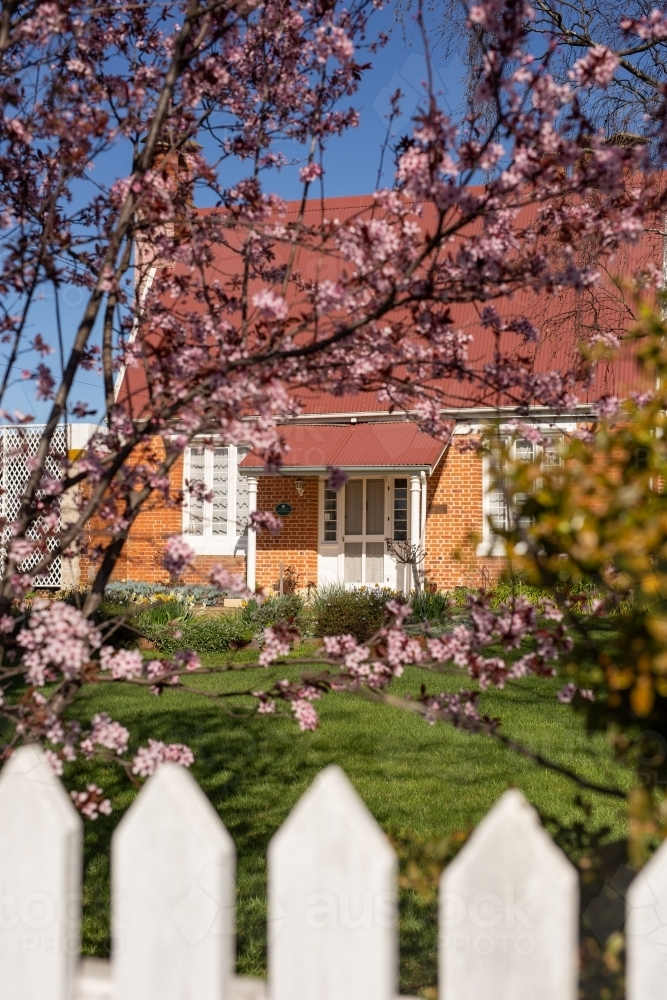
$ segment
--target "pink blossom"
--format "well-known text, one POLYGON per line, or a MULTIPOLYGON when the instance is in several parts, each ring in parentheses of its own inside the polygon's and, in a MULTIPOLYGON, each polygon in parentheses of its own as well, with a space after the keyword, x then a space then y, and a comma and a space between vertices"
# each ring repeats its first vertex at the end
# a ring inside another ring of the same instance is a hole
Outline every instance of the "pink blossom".
POLYGON ((111 803, 109 799, 104 797, 103 789, 92 783, 86 785, 86 790, 83 792, 72 791, 70 795, 75 806, 83 815, 92 820, 96 819, 101 815, 110 815, 112 811, 111 803))
POLYGON ((263 648, 259 658, 259 664, 266 667, 281 657, 285 656, 291 651, 291 633, 287 632, 284 628, 279 625, 278 626, 266 628, 263 632, 263 648))
POLYGON ((606 89, 613 78, 616 70, 620 64, 619 59, 614 52, 602 45, 595 45, 590 48, 585 56, 575 62, 571 76, 582 86, 595 86, 606 89))
POLYGON ((412 612, 411 604, 407 603, 404 603, 393 598, 392 600, 388 601, 385 606, 387 611, 394 619, 394 625, 397 627, 401 627, 404 621, 409 617, 412 612))
POLYGON ((56 677, 56 669, 67 679, 78 676, 84 664, 90 659, 92 650, 99 648, 102 638, 94 625, 75 608, 62 602, 53 601, 45 607, 34 608, 27 627, 22 628, 17 635, 17 642, 24 650, 23 662, 26 668, 26 679, 28 683, 40 686, 56 677))
POLYGON ((593 408, 597 415, 602 419, 613 419, 619 412, 621 404, 619 399, 615 396, 605 396, 596 401, 593 408))
POLYGON ((11 576, 11 584, 14 596, 17 598, 21 598, 30 590, 33 585, 33 577, 27 573, 22 574, 16 573, 11 576))
POLYGON ((9 558, 17 563, 21 563, 32 555, 37 546, 36 542, 27 538, 16 538, 11 541, 9 548, 9 558))
POLYGON ((333 657, 337 658, 353 652, 359 647, 357 641, 350 633, 338 636, 324 636, 323 641, 325 651, 328 657, 333 657))
POLYGON ((89 739, 93 743, 116 752, 117 755, 122 755, 127 749, 129 738, 129 731, 119 723, 113 720, 105 713, 97 713, 93 718, 91 731, 89 739))
POLYGON ((316 163, 310 163, 300 169, 299 174, 300 180, 304 183, 310 183, 322 175, 323 171, 321 166, 316 163))
POLYGON ((276 708, 276 701, 267 697, 266 693, 262 691, 253 692, 253 696, 259 699, 257 707, 257 714, 275 714, 276 708))
POLYGON ((144 665, 141 653, 137 650, 127 650, 121 649, 116 651, 112 647, 104 646, 100 651, 100 667, 102 671, 110 671, 113 680, 129 680, 142 675, 144 665))
POLYGON ((173 536, 166 542, 164 553, 163 564, 171 576, 178 578, 182 576, 185 572, 194 562, 195 554, 192 548, 179 536, 173 536))
POLYGON ((634 19, 627 16, 623 16, 620 21, 620 26, 625 32, 632 33, 645 40, 653 39, 663 41, 667 36, 667 17, 660 9, 655 8, 648 17, 644 15, 639 19, 634 19))
POLYGON ((253 304, 258 310, 262 318, 271 321, 282 321, 286 319, 288 314, 288 308, 287 304, 282 296, 270 289, 265 289, 253 295, 252 300, 253 304))
POLYGON ((140 747, 132 763, 132 773, 140 777, 147 777, 154 774, 160 764, 164 762, 173 762, 189 768, 194 761, 194 755, 189 747, 181 744, 173 744, 167 745, 157 740, 149 739, 148 746, 140 747))
POLYGON ((277 535, 282 529, 282 520, 270 511, 254 511, 250 517, 251 526, 260 534, 264 529, 273 535, 277 535))
POLYGON ((64 769, 64 764, 62 758, 57 753, 47 748, 44 752, 44 756, 48 764, 56 775, 60 777, 63 775, 64 769))
POLYGON ((299 726, 302 731, 313 731, 319 726, 319 718, 317 713, 309 701, 302 699, 297 699, 291 703, 291 707, 299 726))
POLYGON ((242 596, 249 595, 245 582, 239 574, 234 574, 219 564, 215 564, 212 568, 208 577, 211 584, 217 588, 220 592, 225 593, 242 596))
POLYGON ((543 615, 547 620, 551 620, 559 622, 563 620, 563 612, 554 602, 548 599, 544 599, 541 604, 541 611, 543 615))
POLYGON ((199 657, 194 650, 187 649, 176 652, 174 659, 174 665, 175 669, 184 669, 189 672, 193 672, 201 669, 201 662, 199 657))
POLYGON ((327 471, 329 475, 326 484, 326 488, 335 492, 338 493, 346 483, 348 479, 348 475, 343 469, 336 467, 328 467, 327 471))
POLYGON ((558 701, 564 704, 570 704, 572 701, 577 691, 577 687, 573 682, 568 682, 557 694, 558 701))

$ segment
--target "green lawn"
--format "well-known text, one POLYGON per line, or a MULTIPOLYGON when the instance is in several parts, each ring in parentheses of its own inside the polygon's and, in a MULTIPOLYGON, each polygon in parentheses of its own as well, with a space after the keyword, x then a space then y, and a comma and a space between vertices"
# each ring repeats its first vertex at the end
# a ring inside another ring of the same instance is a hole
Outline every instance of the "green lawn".
MULTIPOLYGON (((76 710, 83 721, 102 709, 129 727, 134 741, 143 742, 150 736, 191 745, 197 758, 192 771, 231 833, 238 853, 238 971, 247 975, 265 975, 265 858, 267 843, 319 770, 332 761, 340 764, 385 832, 402 839, 440 838, 475 826, 509 785, 517 785, 542 814, 571 827, 583 819, 582 809, 574 804, 576 789, 567 778, 547 772, 484 736, 469 736, 446 725, 430 726, 417 716, 347 695, 334 695, 319 703, 323 725, 315 733, 301 733, 292 721, 270 717, 232 718, 214 704, 196 696, 169 692, 159 698, 116 684, 87 689, 76 710)), ((532 679, 510 683, 506 690, 483 695, 483 710, 503 718, 503 731, 592 780, 630 787, 631 773, 615 763, 602 735, 585 734, 583 719, 555 700, 561 682, 532 679)), ((84 949, 89 955, 108 953, 108 861, 110 834, 135 794, 118 770, 98 764, 68 769, 67 784, 81 786, 83 779, 98 781, 113 798, 114 815, 86 825, 84 949)), ((401 991, 415 994, 425 989, 428 997, 436 980, 436 903, 404 890, 401 905, 401 991)), ((598 794, 583 793, 592 810, 585 824, 588 831, 604 831, 603 840, 618 843, 625 835, 625 803, 598 794)), ((295 668, 283 666, 274 671, 235 672, 206 679, 206 686, 229 690, 269 686, 270 678, 290 676, 295 668)), ((455 689, 462 684, 460 672, 429 679, 429 690, 455 689)), ((413 668, 396 684, 396 691, 416 691, 425 675, 413 668)))

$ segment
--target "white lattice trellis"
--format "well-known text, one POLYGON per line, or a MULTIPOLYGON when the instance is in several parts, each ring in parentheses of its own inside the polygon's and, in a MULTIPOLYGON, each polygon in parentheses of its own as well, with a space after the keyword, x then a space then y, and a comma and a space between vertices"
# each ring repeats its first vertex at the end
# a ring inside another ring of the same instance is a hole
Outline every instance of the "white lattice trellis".
MULTIPOLYGON (((10 525, 15 519, 19 510, 30 471, 30 459, 36 454, 43 427, 33 426, 23 428, 0 426, 0 454, 2 489, 0 507, 6 525, 10 525)), ((46 472, 56 480, 61 474, 60 458, 67 453, 67 428, 59 425, 53 436, 50 455, 47 459, 46 472)), ((61 558, 56 556, 47 574, 35 578, 35 585, 43 587, 59 587, 61 583, 61 558)), ((9 527, 4 527, 1 538, 0 559, 4 562, 9 534, 9 527)), ((21 569, 28 572, 41 558, 41 554, 37 553, 22 564, 21 569)), ((28 533, 29 537, 36 539, 40 537, 38 520, 28 533)))

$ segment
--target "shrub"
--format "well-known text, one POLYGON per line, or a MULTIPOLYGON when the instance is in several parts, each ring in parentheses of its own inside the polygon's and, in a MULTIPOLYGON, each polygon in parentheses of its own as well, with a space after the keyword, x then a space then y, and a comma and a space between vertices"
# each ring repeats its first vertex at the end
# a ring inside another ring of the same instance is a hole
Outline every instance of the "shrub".
POLYGON ((451 618, 452 601, 449 595, 441 591, 433 592, 427 591, 418 596, 413 594, 411 598, 412 614, 409 621, 412 625, 427 621, 432 624, 441 624, 451 618))
POLYGON ((143 605, 138 606, 143 609, 136 615, 132 617, 132 624, 141 630, 142 626, 151 624, 166 625, 173 622, 178 623, 179 627, 192 617, 192 603, 175 599, 163 600, 158 599, 147 607, 143 605))
POLYGON ((265 628, 273 626, 283 620, 293 620, 303 636, 312 635, 312 614, 303 597, 295 592, 279 597, 271 597, 260 604, 253 600, 248 602, 241 613, 242 618, 253 628, 256 634, 260 634, 265 628))
POLYGON ((254 629, 238 613, 233 615, 189 616, 184 622, 176 622, 174 626, 154 621, 140 624, 140 631, 161 651, 170 655, 179 649, 194 649, 198 654, 223 652, 248 644, 254 637, 254 629), (176 640, 174 632, 180 632, 180 637, 176 640))
POLYGON ((123 603, 137 602, 159 596, 166 596, 171 599, 182 601, 189 600, 192 604, 203 605, 215 605, 221 595, 215 587, 207 585, 186 585, 172 586, 167 584, 147 583, 132 581, 114 582, 107 585, 105 595, 116 601, 123 603))
POLYGON ((388 588, 373 588, 347 589, 341 584, 332 584, 316 590, 313 606, 313 635, 320 636, 351 634, 360 642, 366 641, 382 626, 385 616, 385 602, 396 597, 401 598, 388 588))
MULTIPOLYGON (((500 603, 504 603, 517 596, 523 596, 532 603, 537 604, 541 601, 554 599, 554 593, 550 588, 537 587, 529 583, 524 573, 518 572, 514 577, 500 580, 492 590, 492 607, 498 607, 500 603)), ((592 596, 593 584, 586 580, 574 581, 569 594, 582 597, 588 595, 592 596)))

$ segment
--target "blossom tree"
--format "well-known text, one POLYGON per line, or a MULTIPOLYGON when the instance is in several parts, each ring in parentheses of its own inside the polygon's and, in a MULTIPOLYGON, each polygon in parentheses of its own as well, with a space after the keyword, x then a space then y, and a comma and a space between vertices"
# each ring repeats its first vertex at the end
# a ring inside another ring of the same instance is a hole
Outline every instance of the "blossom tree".
MULTIPOLYGON (((580 109, 581 88, 606 86, 616 67, 593 49, 583 54, 571 83, 556 83, 543 61, 522 50, 531 10, 522 0, 485 0, 469 10, 470 31, 482 30, 487 40, 475 87, 485 113, 452 122, 428 85, 410 137, 399 152, 393 187, 374 192, 372 209, 342 220, 305 218, 307 200, 324 182, 328 141, 358 123, 347 103, 381 40, 371 38, 373 4, 268 0, 89 6, 48 1, 5 5, 0 24, 1 271, 0 335, 6 351, 0 392, 4 418, 21 428, 27 418, 6 408, 13 381, 21 377, 50 408, 16 518, 4 526, 4 558, 0 589, 0 715, 12 725, 5 755, 22 740, 45 742, 55 769, 80 756, 99 755, 118 762, 136 781, 166 759, 191 763, 190 749, 153 740, 131 756, 128 730, 102 712, 81 729, 67 712, 85 685, 103 680, 144 686, 156 693, 189 689, 187 677, 205 672, 193 651, 184 650, 170 660, 144 660, 138 651, 116 650, 93 618, 139 512, 151 498, 171 502, 168 474, 194 435, 215 431, 227 441, 252 444, 276 467, 282 451, 276 424, 298 412, 300 391, 373 391, 438 436, 449 432, 442 411, 458 385, 470 399, 524 409, 528 404, 573 405, 582 370, 538 370, 515 347, 539 342, 540 332, 526 316, 495 307, 519 290, 539 296, 595 285, 599 271, 577 259, 576 246, 585 238, 607 262, 663 211, 664 195, 657 176, 646 171, 642 148, 608 147, 580 109), (25 604, 24 595, 55 559, 84 543, 93 517, 105 521, 105 539, 91 555, 97 571, 81 611, 58 602, 25 604), (60 423, 88 412, 73 393, 80 372, 98 372, 104 393, 104 427, 74 460, 55 447, 60 423), (302 151, 302 198, 295 216, 271 190, 271 173, 284 162, 285 141, 302 151), (478 361, 473 334, 456 323, 459 304, 473 305, 496 346, 491 357, 478 361), (47 287, 55 296, 56 342, 33 329, 36 304, 47 287), (72 329, 63 324, 59 298, 71 285, 80 289, 85 302, 72 329), (301 254, 329 258, 334 279, 305 279, 297 266, 301 254), (108 185, 92 168, 110 162, 126 165, 108 185), (216 207, 203 212, 195 203, 203 190, 216 207), (231 262, 227 273, 215 264, 219 246, 231 262), (33 370, 21 368, 27 351, 40 356, 33 370), (226 185, 228 165, 245 176, 226 185), (59 518, 65 501, 75 516, 59 518)), ((534 608, 520 601, 494 612, 482 596, 471 602, 472 626, 422 645, 404 631, 407 606, 391 602, 386 626, 364 646, 347 636, 330 639, 305 679, 251 693, 260 714, 289 709, 303 730, 318 724, 313 702, 331 690, 350 689, 381 697, 408 663, 434 671, 452 660, 484 687, 532 673, 549 675, 570 641, 558 622, 544 629, 534 608), (511 654, 532 633, 536 648, 517 660, 484 652, 497 643, 511 654)), ((418 707, 428 717, 494 733, 497 724, 479 715, 474 694, 424 696, 418 707)), ((260 665, 272 664, 289 652, 296 633, 288 623, 266 631, 260 665)), ((167 545, 165 567, 179 576, 194 556, 178 538, 167 545)), ((100 789, 76 792, 76 804, 91 817, 110 808, 100 789)), ((217 566, 211 579, 221 590, 243 592, 242 584, 217 566)), ((257 513, 254 527, 276 529, 268 512, 257 513)))
MULTIPOLYGON (((667 24, 662 10, 639 2, 626 5, 621 16, 609 0, 584 0, 580 3, 564 5, 550 0, 538 0, 525 21, 531 51, 539 53, 551 50, 551 70, 559 84, 574 79, 588 84, 579 96, 590 119, 616 142, 649 141, 655 136, 655 122, 659 117, 667 63, 667 24)), ((476 66, 483 58, 487 40, 483 32, 472 34, 466 30, 467 10, 455 0, 446 0, 439 8, 437 39, 447 53, 462 52, 468 78, 467 99, 472 106, 476 104, 474 80, 476 66)), ((398 5, 401 18, 405 18, 417 5, 405 0, 398 5)))

